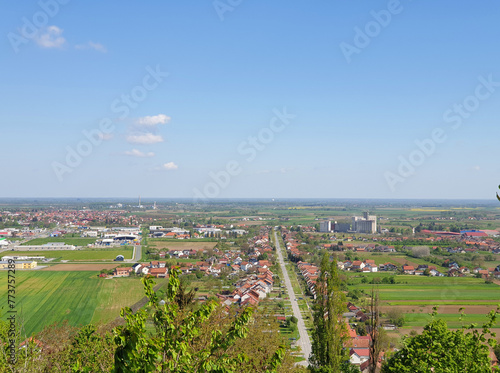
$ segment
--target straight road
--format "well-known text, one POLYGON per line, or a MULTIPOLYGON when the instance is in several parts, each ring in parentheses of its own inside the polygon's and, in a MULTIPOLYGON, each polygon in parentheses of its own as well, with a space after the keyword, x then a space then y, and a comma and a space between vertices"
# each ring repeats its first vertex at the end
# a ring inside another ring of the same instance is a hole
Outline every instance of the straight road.
POLYGON ((136 247, 135 245, 135 252, 133 256, 133 261, 138 262, 141 260, 142 252, 142 247, 141 245, 137 245, 136 247))
POLYGON ((297 328, 298 326, 299 336, 300 336, 297 344, 299 345, 304 356, 306 360, 299 363, 301 365, 308 366, 308 360, 312 350, 311 343, 309 336, 307 332, 303 318, 290 280, 285 264, 283 256, 276 232, 274 232, 276 245, 276 251, 283 275, 285 284, 290 298, 291 303, 294 316, 298 319, 297 328))
POLYGON ((129 259, 123 260, 126 262, 137 262, 141 260, 142 254, 142 246, 140 245, 133 245, 133 254, 131 259, 129 259))

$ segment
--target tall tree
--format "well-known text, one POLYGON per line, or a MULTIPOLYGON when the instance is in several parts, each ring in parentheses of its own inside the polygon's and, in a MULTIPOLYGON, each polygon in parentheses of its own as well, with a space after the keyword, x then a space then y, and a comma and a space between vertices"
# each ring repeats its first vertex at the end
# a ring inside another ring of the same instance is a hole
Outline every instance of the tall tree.
POLYGON ((380 312, 379 307, 379 293, 372 288, 371 297, 370 309, 371 313, 370 320, 370 332, 369 334, 371 338, 369 372, 371 373, 375 373, 377 368, 377 364, 380 353, 381 347, 379 331, 380 324, 379 319, 380 312))
POLYGON ((342 367, 348 359, 348 352, 343 346, 348 339, 347 326, 343 319, 342 314, 347 311, 346 304, 346 299, 344 294, 341 290, 341 282, 338 272, 337 263, 335 259, 330 263, 329 255, 325 253, 322 259, 320 274, 317 280, 315 289, 316 295, 316 299, 313 307, 314 313, 314 327, 312 335, 312 353, 310 359, 311 370, 318 372, 338 372, 342 371, 342 367))

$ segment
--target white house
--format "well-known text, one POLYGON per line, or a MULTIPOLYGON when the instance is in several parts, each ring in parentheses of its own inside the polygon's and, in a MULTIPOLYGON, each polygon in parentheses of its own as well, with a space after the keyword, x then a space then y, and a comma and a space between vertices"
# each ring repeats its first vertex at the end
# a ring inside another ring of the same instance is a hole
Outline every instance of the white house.
POLYGON ((356 365, 360 365, 369 359, 369 349, 362 348, 364 349, 351 348, 350 353, 350 360, 351 364, 356 365))

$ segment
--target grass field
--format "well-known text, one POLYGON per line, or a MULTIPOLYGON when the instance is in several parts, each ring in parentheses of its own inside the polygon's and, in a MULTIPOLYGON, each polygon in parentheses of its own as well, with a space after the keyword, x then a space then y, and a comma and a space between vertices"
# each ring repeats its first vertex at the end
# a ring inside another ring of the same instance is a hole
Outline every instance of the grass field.
MULTIPOLYGON (((473 285, 454 285, 450 286, 434 285, 412 285, 403 284, 387 285, 378 285, 380 299, 389 301, 396 300, 440 300, 444 301, 457 300, 499 300, 500 287, 494 284, 486 285, 483 280, 483 284, 473 285)), ((373 285, 354 285, 354 288, 362 289, 367 293, 371 291, 373 285)))
POLYGON ((118 248, 102 249, 93 249, 71 250, 62 250, 58 251, 54 250, 46 251, 5 251, 0 254, 2 256, 10 255, 23 256, 43 256, 47 258, 55 258, 56 261, 64 260, 77 261, 111 261, 115 259, 117 255, 123 255, 127 259, 131 259, 133 254, 133 248, 129 246, 123 246, 118 248))
POLYGON ((68 245, 81 246, 87 246, 88 244, 92 244, 96 242, 96 238, 79 238, 67 237, 69 238, 61 237, 48 237, 46 238, 38 238, 34 239, 22 244, 21 246, 32 245, 42 245, 47 243, 56 242, 63 242, 68 245))
POLYGON ((193 240, 177 240, 153 239, 148 239, 148 246, 151 248, 155 248, 161 250, 167 249, 172 250, 209 250, 214 248, 217 244, 217 242, 201 242, 193 240))
MULTIPOLYGON (((108 322, 118 317, 121 307, 130 306, 139 301, 143 296, 143 286, 138 278, 123 278, 106 280, 97 277, 97 272, 62 272, 20 271, 16 273, 16 309, 18 313, 18 318, 24 320, 24 329, 27 335, 40 331, 47 325, 65 320, 75 326, 91 323, 108 322)), ((7 291, 5 286, 0 291, 0 307, 7 308, 7 291)), ((5 284, 7 280, 7 272, 1 271, 0 280, 5 284)))
MULTIPOLYGON (((444 314, 439 313, 435 318, 437 319, 441 319, 447 322, 449 328, 460 328, 465 325, 470 325, 471 323, 475 323, 479 324, 479 327, 487 321, 487 317, 486 314, 466 314, 461 321, 460 319, 461 315, 457 313, 451 314, 444 314)), ((410 329, 414 327, 418 327, 426 324, 431 321, 432 317, 429 313, 407 313, 405 316, 405 327, 410 329)))
POLYGON ((109 270, 113 269, 119 266, 119 261, 115 264, 65 264, 59 264, 48 266, 39 270, 43 271, 100 271, 104 269, 109 270))

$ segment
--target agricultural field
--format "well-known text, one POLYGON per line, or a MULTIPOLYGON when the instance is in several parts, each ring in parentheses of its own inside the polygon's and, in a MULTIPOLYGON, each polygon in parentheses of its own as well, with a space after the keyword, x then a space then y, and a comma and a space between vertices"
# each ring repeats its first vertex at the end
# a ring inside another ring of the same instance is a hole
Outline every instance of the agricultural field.
MULTIPOLYGON (((405 315, 405 328, 422 327, 429 321, 433 306, 440 306, 439 317, 449 322, 449 326, 454 328, 474 322, 480 323, 486 320, 486 314, 500 303, 500 286, 493 284, 486 284, 483 280, 470 277, 465 278, 435 277, 400 275, 395 277, 396 284, 380 284, 375 286, 379 293, 381 301, 381 310, 385 312, 392 309, 400 309, 405 315), (464 313, 468 316, 461 323, 459 308, 464 307, 464 313)), ((349 286, 349 290, 359 289, 369 294, 375 285, 356 283, 349 286)), ((369 278, 376 277, 378 274, 370 274, 369 278)))
MULTIPOLYGON (((19 320, 23 320, 23 329, 28 336, 41 330, 47 325, 66 320, 73 326, 84 325, 90 323, 106 323, 113 320, 119 316, 120 309, 125 306, 130 306, 142 299, 144 294, 141 281, 137 278, 127 278, 105 279, 97 277, 98 272, 92 272, 86 271, 72 272, 18 271, 16 275, 16 308, 19 320)), ((0 291, 0 307, 7 308, 7 290, 5 286, 0 291)), ((3 270, 0 274, 0 281, 7 283, 7 272, 3 270)), ((157 279, 157 283, 166 281, 157 279)))
POLYGON ((121 264, 116 264, 59 264, 48 266, 39 270, 43 271, 93 271, 110 270, 116 268, 121 264))
POLYGON ((54 242, 63 242, 68 245, 81 246, 86 246, 95 243, 97 239, 95 238, 86 238, 64 237, 49 237, 45 238, 36 238, 22 244, 20 246, 33 245, 41 245, 54 242))
MULTIPOLYGON (((371 259, 374 260, 376 265, 384 264, 390 262, 400 267, 406 264, 414 266, 416 268, 421 264, 425 264, 436 267, 437 270, 443 272, 447 272, 448 269, 436 264, 429 262, 424 259, 409 257, 402 253, 387 253, 365 252, 366 253, 360 252, 362 253, 352 253, 351 258, 357 257, 363 261, 367 259, 371 259)), ((345 260, 345 255, 341 252, 338 256, 338 260, 345 260)))
POLYGON ((122 246, 118 248, 102 249, 63 250, 57 251, 56 250, 44 251, 6 251, 1 253, 1 256, 9 255, 24 256, 43 256, 46 258, 53 258, 57 261, 65 260, 72 261, 113 261, 117 255, 123 255, 127 259, 132 259, 133 252, 133 248, 129 246, 122 246))

